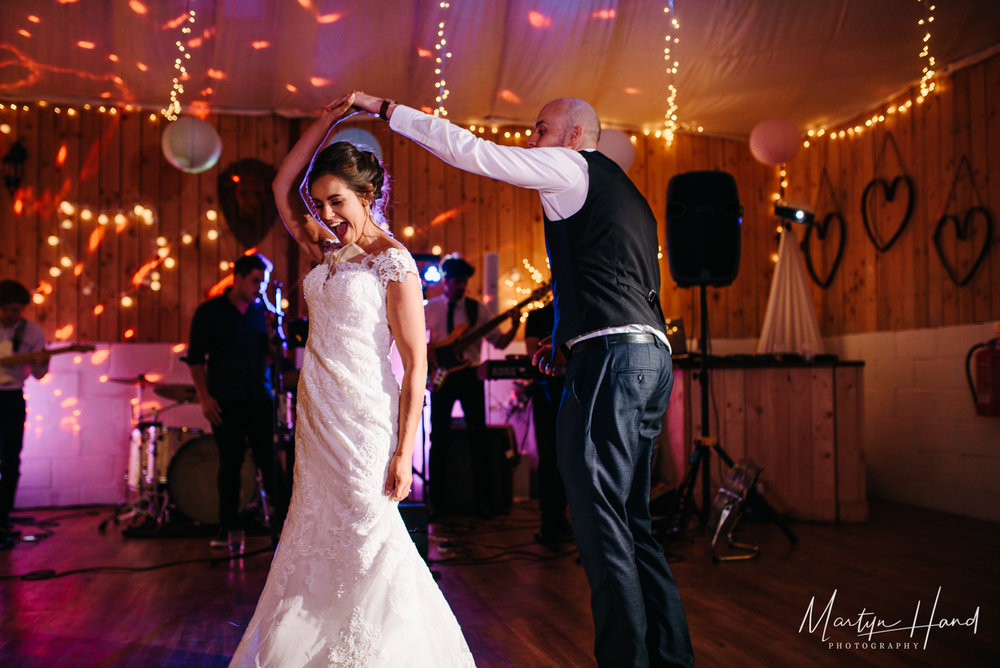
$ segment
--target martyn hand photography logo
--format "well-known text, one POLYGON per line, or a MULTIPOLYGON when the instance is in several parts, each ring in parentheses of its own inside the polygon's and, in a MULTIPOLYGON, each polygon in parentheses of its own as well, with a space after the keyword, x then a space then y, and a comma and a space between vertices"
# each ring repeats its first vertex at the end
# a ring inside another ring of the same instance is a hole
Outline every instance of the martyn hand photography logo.
POLYGON ((940 585, 929 609, 922 613, 923 601, 917 601, 911 618, 882 617, 878 612, 862 607, 860 611, 845 615, 835 612, 835 603, 838 590, 834 590, 824 608, 820 612, 815 596, 811 597, 798 631, 818 636, 831 649, 927 649, 932 630, 959 627, 967 627, 973 635, 978 632, 979 606, 966 617, 938 616, 937 612, 942 590, 940 585), (863 640, 836 640, 831 635, 831 629, 842 629, 863 640))

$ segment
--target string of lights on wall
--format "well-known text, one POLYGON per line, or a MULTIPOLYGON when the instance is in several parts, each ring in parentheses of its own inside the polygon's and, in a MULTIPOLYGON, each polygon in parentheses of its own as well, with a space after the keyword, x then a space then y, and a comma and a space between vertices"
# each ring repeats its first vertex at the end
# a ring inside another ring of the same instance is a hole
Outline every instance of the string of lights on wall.
MULTIPOLYGON (((784 163, 778 167, 778 191, 772 195, 772 202, 777 202, 784 199, 786 190, 789 185, 787 168, 784 163)), ((776 228, 776 237, 775 235, 776 246, 780 246, 781 235, 785 230, 785 224, 779 224, 776 228)), ((770 259, 773 264, 777 264, 779 257, 778 251, 776 250, 770 254, 770 259)))
POLYGON ((446 0, 442 0, 439 5, 442 15, 437 34, 438 40, 435 46, 436 53, 435 60, 436 65, 435 73, 439 79, 435 82, 437 107, 433 111, 434 116, 447 117, 445 103, 449 95, 445 77, 446 61, 451 58, 451 52, 447 50, 447 41, 445 36, 446 16, 450 3, 446 0))
MULTIPOLYGON (((56 233, 49 234, 44 241, 48 246, 58 250, 58 259, 47 269, 48 279, 40 280, 32 295, 33 304, 42 305, 55 291, 54 281, 65 275, 72 275, 77 281, 78 288, 83 295, 96 295, 98 300, 92 311, 94 316, 103 315, 109 301, 116 301, 123 309, 135 306, 138 293, 145 288, 157 293, 162 287, 161 268, 167 270, 177 269, 177 260, 170 252, 179 246, 191 246, 195 240, 194 235, 183 231, 175 241, 162 234, 155 238, 153 251, 131 276, 125 290, 111 290, 103 287, 87 273, 88 260, 93 258, 110 233, 120 234, 132 225, 157 226, 159 221, 154 209, 138 202, 129 210, 95 211, 92 207, 63 200, 57 209, 60 220, 56 233), (77 228, 83 231, 84 225, 92 225, 86 245, 86 257, 76 257, 71 249, 75 244, 75 239, 63 240, 63 233, 75 236, 77 228)), ((222 235, 217 226, 219 216, 216 210, 208 209, 203 218, 212 226, 204 232, 207 241, 217 242, 222 235)), ((71 324, 57 330, 55 339, 68 340, 74 332, 71 324)), ((220 273, 231 269, 231 263, 223 260, 219 266, 220 273)), ((135 335, 132 329, 124 333, 125 339, 135 335)))
POLYGON ((880 125, 897 114, 906 114, 914 104, 922 104, 935 89, 936 60, 930 52, 930 45, 932 37, 931 25, 934 21, 934 13, 936 6, 929 0, 915 0, 924 7, 925 14, 916 22, 922 31, 920 37, 921 46, 918 57, 923 64, 921 77, 918 85, 919 94, 900 103, 888 105, 884 111, 877 112, 867 119, 852 126, 838 130, 830 130, 826 128, 811 129, 807 131, 808 138, 803 141, 803 146, 809 148, 813 139, 817 140, 827 136, 832 141, 847 139, 861 134, 866 130, 880 125))
MULTIPOLYGON (((523 285, 524 281, 520 271, 516 268, 507 272, 507 276, 503 280, 504 285, 514 291, 515 297, 508 299, 508 306, 512 307, 533 293, 538 286, 542 284, 546 276, 526 258, 522 258, 522 265, 533 284, 527 286, 523 285)), ((520 313, 520 322, 524 323, 531 311, 544 307, 546 302, 542 300, 537 300, 527 303, 520 313)), ((548 264, 548 258, 545 263, 548 264)))

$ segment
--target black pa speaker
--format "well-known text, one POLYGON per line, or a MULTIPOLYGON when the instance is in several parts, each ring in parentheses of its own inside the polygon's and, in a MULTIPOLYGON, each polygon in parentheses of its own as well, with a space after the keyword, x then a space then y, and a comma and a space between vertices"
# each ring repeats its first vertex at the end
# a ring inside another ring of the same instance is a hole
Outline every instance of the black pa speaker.
POLYGON ((734 281, 738 273, 740 254, 740 233, 742 213, 734 178, 729 173, 720 171, 693 171, 677 174, 669 180, 667 193, 666 230, 669 267, 672 278, 681 288, 696 285, 727 286, 734 281))
POLYGON ((446 511, 458 514, 476 514, 481 504, 496 512, 508 513, 512 505, 513 473, 513 456, 516 452, 516 441, 511 425, 491 425, 486 427, 483 437, 475 440, 469 438, 469 431, 463 427, 453 428, 450 433, 451 443, 445 478, 446 491, 444 497, 446 511), (484 468, 478 475, 474 468, 473 448, 479 448, 479 462, 484 468), (476 491, 476 484, 486 485, 484 489, 476 491))

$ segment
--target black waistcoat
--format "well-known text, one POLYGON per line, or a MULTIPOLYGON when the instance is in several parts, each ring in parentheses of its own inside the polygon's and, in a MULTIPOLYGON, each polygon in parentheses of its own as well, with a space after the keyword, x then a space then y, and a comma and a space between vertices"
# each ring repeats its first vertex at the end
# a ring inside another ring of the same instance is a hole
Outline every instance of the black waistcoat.
POLYGON ((554 345, 558 346, 575 337, 597 330, 621 325, 644 324, 665 332, 664 319, 659 304, 660 275, 658 261, 657 222, 645 199, 623 171, 611 159, 596 151, 583 151, 589 166, 589 187, 585 204, 578 212, 566 219, 555 221, 545 218, 545 239, 553 278, 552 286, 555 308, 554 345))

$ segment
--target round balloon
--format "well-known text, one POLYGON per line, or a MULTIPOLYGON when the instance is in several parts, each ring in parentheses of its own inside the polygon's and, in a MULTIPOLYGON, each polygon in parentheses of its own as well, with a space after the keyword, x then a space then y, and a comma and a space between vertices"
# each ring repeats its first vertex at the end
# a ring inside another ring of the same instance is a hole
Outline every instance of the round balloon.
POLYGON ((630 139, 629 135, 623 131, 612 129, 607 130, 602 130, 597 149, 611 159, 620 166, 622 170, 627 172, 634 160, 635 156, 635 148, 630 139))
POLYGON ((333 143, 341 141, 345 141, 353 144, 361 150, 370 150, 381 162, 382 158, 382 149, 376 137, 369 131, 360 128, 350 127, 342 130, 335 134, 328 143, 333 143))
POLYGON ((751 152, 758 161, 770 165, 779 165, 787 162, 793 158, 801 146, 801 134, 795 124, 787 118, 770 118, 761 121, 755 125, 750 134, 749 145, 751 152))
POLYGON ((161 138, 161 146, 164 157, 174 167, 187 173, 198 173, 208 170, 216 164, 221 154, 222 146, 220 137, 214 127, 206 121, 194 117, 184 116, 170 123, 163 131, 161 138))

